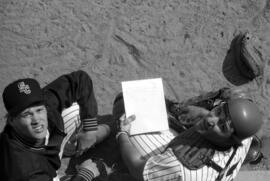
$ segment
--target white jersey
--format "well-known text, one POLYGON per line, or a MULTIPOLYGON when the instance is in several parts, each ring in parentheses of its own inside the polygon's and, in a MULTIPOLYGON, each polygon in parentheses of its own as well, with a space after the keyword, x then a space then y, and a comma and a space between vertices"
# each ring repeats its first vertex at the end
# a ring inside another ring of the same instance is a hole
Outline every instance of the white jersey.
MULTIPOLYGON (((191 170, 182 165, 175 156, 171 148, 165 149, 168 144, 175 136, 167 132, 159 134, 152 134, 132 136, 130 139, 133 144, 147 161, 143 172, 143 176, 145 181, 159 181, 164 180, 191 181, 215 181, 219 174, 214 168, 206 166, 196 170, 191 170)), ((238 147, 229 165, 225 171, 222 181, 230 181, 234 179, 239 171, 249 149, 252 139, 253 138, 248 138, 242 142, 243 144, 242 146, 238 147)), ((216 151, 212 159, 213 163, 214 162, 222 168, 224 168, 230 157, 233 153, 233 148, 224 152, 216 151)))
MULTIPOLYGON (((59 156, 61 160, 63 153, 63 152, 65 145, 70 138, 71 136, 81 123, 80 118, 80 108, 78 104, 77 103, 73 103, 71 106, 63 110, 61 115, 63 119, 64 123, 64 129, 66 134, 67 134, 63 140, 60 151, 59 156)), ((65 175, 65 173, 59 172, 58 172, 56 177, 52 180, 54 181, 58 181, 60 180, 59 178, 65 175)))

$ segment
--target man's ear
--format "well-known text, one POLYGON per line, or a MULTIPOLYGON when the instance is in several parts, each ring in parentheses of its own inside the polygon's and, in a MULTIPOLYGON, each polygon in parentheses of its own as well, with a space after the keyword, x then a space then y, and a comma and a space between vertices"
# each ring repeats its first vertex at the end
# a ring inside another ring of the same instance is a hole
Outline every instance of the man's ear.
POLYGON ((8 124, 13 127, 14 125, 14 120, 15 122, 17 118, 15 117, 8 116, 7 120, 7 124, 8 124))

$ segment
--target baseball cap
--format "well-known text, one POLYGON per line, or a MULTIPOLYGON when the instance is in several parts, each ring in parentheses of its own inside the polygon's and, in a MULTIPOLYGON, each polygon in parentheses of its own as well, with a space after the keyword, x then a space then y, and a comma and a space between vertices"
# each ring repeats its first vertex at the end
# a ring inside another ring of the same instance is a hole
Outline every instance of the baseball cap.
POLYGON ((12 116, 16 116, 20 113, 25 109, 36 104, 44 104, 44 100, 42 91, 39 83, 34 79, 30 78, 25 78, 27 79, 20 79, 15 81, 11 83, 5 88, 3 93, 2 96, 4 104, 5 107, 8 113, 12 116))

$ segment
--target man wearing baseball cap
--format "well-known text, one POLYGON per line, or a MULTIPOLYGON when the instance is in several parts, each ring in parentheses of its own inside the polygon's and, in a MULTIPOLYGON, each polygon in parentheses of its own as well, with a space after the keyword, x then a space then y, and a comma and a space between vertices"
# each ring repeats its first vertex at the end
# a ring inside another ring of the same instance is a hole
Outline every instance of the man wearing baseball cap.
MULTIPOLYGON (((104 124, 98 125, 97 120, 97 105, 93 90, 92 80, 86 72, 80 70, 71 73, 63 75, 58 78, 43 88, 42 89, 36 80, 31 78, 19 79, 9 84, 4 90, 2 96, 5 107, 7 111, 7 123, 0 137, 0 173, 2 180, 9 181, 41 181, 60 180, 57 171, 61 165, 61 159, 64 152, 65 145, 71 136, 76 132, 78 151, 81 153, 102 140, 109 135, 110 130, 109 126, 104 124), (83 124, 80 128, 80 122, 83 124)), ((75 175, 69 177, 69 180, 73 180, 88 181, 99 175, 96 163, 89 159, 80 164, 75 175)))

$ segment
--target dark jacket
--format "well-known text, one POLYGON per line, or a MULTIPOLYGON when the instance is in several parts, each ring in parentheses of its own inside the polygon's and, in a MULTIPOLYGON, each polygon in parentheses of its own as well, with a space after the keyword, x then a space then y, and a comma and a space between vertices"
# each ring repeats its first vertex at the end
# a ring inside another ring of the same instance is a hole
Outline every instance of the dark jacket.
MULTIPOLYGON (((11 126, 7 125, 6 126, 0 137, 0 174, 1 180, 10 181, 51 181, 56 175, 56 171, 61 167, 61 162, 58 155, 59 155, 60 147, 64 137, 65 137, 63 121, 61 114, 62 110, 70 106, 73 102, 77 102, 80 107, 80 113, 81 119, 96 117, 97 113, 97 105, 93 90, 92 81, 88 75, 82 71, 77 71, 70 74, 64 75, 55 80, 43 88, 46 103, 48 111, 48 129, 50 133, 50 136, 48 145, 38 148, 32 148, 25 145, 18 141, 15 136, 11 126)), ((78 174, 71 179, 74 180, 85 180, 78 174)))

